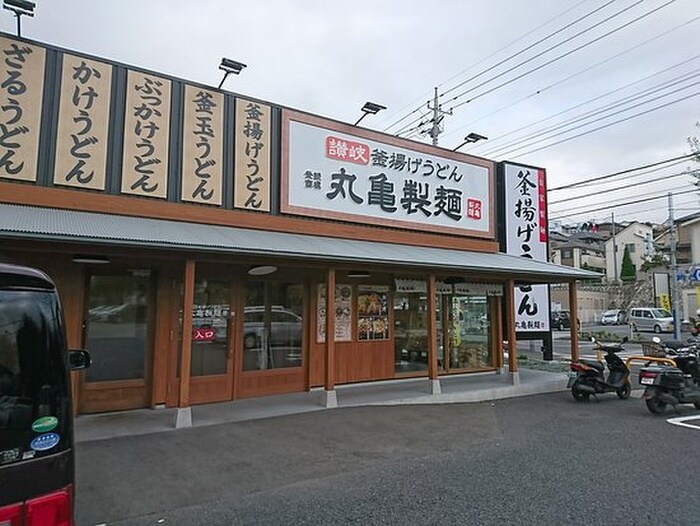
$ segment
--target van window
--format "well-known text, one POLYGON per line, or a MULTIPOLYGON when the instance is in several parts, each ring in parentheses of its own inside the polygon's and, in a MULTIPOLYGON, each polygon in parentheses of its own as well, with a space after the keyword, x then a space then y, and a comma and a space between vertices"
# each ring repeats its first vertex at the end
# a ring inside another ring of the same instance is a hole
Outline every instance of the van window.
POLYGON ((68 419, 70 415, 65 357, 66 350, 58 301, 54 291, 15 289, 8 288, 0 290, 0 465, 52 454, 67 449, 70 443, 68 419))

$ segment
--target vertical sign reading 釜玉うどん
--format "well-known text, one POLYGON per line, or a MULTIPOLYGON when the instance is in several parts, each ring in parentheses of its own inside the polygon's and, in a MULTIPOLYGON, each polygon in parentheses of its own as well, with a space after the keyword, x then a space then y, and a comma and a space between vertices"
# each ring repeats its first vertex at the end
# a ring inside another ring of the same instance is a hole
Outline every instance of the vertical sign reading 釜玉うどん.
MULTIPOLYGON (((506 253, 540 261, 547 261, 547 242, 546 183, 545 170, 504 163, 505 231, 506 253)), ((549 285, 526 285, 515 288, 516 325, 517 332, 545 332, 549 330, 549 285)))
POLYGON ((162 198, 167 198, 168 150, 170 115, 171 81, 155 76, 129 70, 127 77, 126 111, 125 122, 121 193, 162 198))
POLYGON ((183 156, 181 200, 214 205, 222 205, 223 163, 223 116, 224 98, 223 94, 188 85, 185 90, 183 140, 183 156))
POLYGON ((45 49, 0 36, 0 58, 2 65, 0 88, 0 178, 4 178, 28 181, 37 181, 37 164, 45 62, 45 49))
POLYGON ((107 146, 112 68, 108 64, 64 54, 63 60, 54 179, 54 184, 100 190, 105 190, 107 151, 107 146))
POLYGON ((270 211, 270 132, 271 107, 242 99, 236 99, 235 114, 235 144, 234 207, 257 211, 270 211))

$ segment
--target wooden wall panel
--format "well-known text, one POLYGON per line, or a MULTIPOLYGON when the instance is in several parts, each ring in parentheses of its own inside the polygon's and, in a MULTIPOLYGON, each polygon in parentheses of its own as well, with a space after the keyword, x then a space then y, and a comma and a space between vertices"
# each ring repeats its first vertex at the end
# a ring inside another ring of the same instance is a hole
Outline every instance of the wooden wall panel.
POLYGON ((90 193, 90 199, 81 199, 85 194, 72 190, 42 187, 24 184, 0 182, 0 202, 74 210, 174 220, 186 220, 190 222, 273 231, 392 243, 493 253, 498 252, 498 243, 494 241, 425 233, 314 220, 230 210, 218 210, 208 207, 151 200, 145 201, 141 198, 90 193))

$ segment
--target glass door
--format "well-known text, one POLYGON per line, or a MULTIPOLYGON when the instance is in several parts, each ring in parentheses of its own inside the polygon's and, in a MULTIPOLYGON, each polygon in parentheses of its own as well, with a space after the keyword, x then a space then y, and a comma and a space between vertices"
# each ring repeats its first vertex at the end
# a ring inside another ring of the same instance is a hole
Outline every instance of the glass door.
POLYGON ((449 316, 447 322, 447 352, 445 357, 448 371, 453 370, 469 370, 487 368, 492 367, 489 349, 489 318, 488 299, 486 295, 459 295, 455 294, 447 297, 447 307, 449 311, 449 316))
POLYGON ((151 339, 149 333, 149 324, 152 302, 151 272, 147 271, 133 271, 113 274, 93 274, 88 277, 86 312, 84 327, 84 346, 91 352, 92 366, 86 370, 84 387, 81 391, 80 412, 104 411, 149 406, 150 394, 148 387, 150 376, 151 339))
POLYGON ((229 400, 233 397, 234 330, 232 302, 232 286, 229 280, 221 278, 219 273, 198 272, 196 276, 192 316, 191 387, 190 391, 192 403, 203 403, 229 400))

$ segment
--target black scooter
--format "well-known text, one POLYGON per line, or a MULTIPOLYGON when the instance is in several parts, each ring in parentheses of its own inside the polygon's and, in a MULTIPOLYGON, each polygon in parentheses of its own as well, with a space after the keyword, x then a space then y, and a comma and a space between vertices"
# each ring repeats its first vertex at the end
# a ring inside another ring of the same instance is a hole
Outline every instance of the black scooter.
MULTIPOLYGON (((605 353, 604 358, 609 370, 608 378, 605 378, 605 366, 602 361, 582 359, 576 362, 571 363, 567 388, 571 388, 571 394, 576 401, 587 402, 592 394, 597 401, 597 394, 615 392, 620 399, 628 399, 631 393, 630 377, 630 371, 626 364, 616 353, 623 351, 622 344, 601 344, 592 338, 596 350, 605 353)), ((625 337, 621 343, 625 343, 629 339, 625 337)))
MULTIPOLYGON (((664 412, 668 404, 675 408, 679 404, 687 404, 691 403, 700 410, 700 362, 697 342, 690 341, 690 345, 685 344, 681 347, 678 342, 666 342, 665 347, 667 357, 671 359, 676 363, 676 367, 666 364, 643 367, 639 373, 639 384, 646 387, 642 397, 650 413, 659 414, 664 412)), ((654 341, 660 344, 660 339, 655 336, 654 341)))

